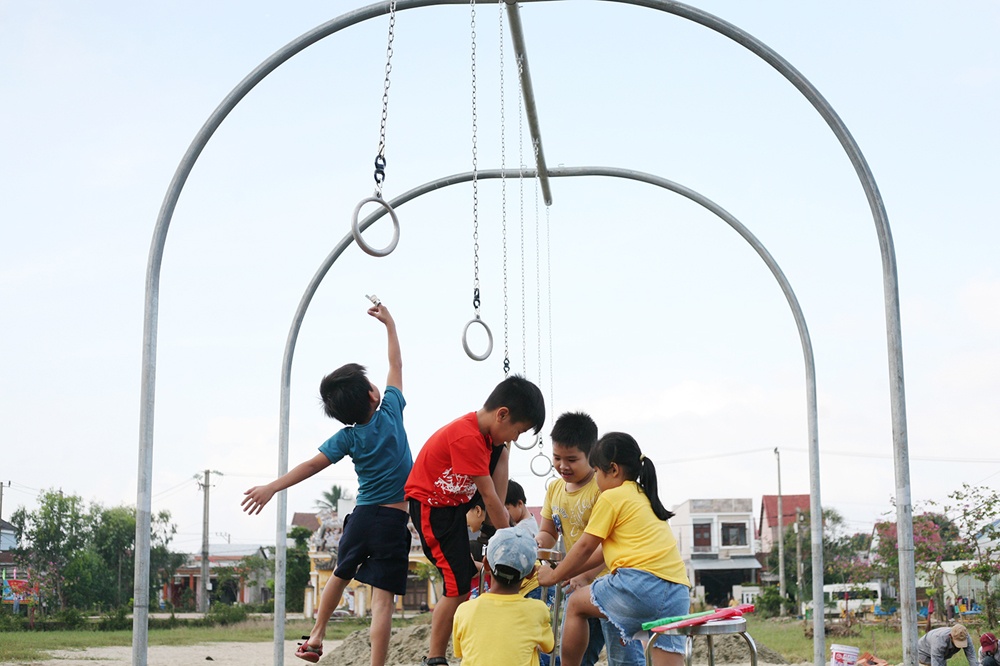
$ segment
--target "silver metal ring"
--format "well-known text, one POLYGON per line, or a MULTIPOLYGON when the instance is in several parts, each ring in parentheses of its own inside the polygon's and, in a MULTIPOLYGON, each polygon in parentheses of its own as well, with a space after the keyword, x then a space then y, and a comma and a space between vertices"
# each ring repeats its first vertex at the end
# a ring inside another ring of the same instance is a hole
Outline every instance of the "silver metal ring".
POLYGON ((541 434, 539 434, 532 438, 531 443, 525 446, 522 445, 516 441, 514 442, 515 446, 520 449, 525 451, 530 450, 536 447, 540 442, 541 438, 541 434))
POLYGON ((551 459, 543 453, 539 452, 530 462, 530 466, 532 473, 539 477, 544 477, 550 473, 553 469, 553 465, 551 459), (548 466, 542 471, 538 471, 536 468, 536 463, 540 458, 548 466))
POLYGON ((557 480, 556 476, 551 476, 545 480, 544 484, 544 488, 547 492, 551 483, 557 480))
POLYGON ((388 202, 377 196, 373 196, 364 199, 358 203, 353 213, 351 229, 353 237, 360 248, 366 253, 372 256, 379 257, 384 257, 391 253, 397 246, 400 232, 399 221, 394 209, 390 206, 388 202), (377 249, 373 248, 365 242, 360 231, 358 218, 361 208, 367 203, 376 203, 385 209, 391 217, 393 224, 393 237, 389 245, 382 249, 377 249))
POLYGON ((466 324, 463 331, 462 340, 463 347, 468 356, 474 360, 479 361, 486 360, 491 354, 493 347, 493 337, 490 329, 486 323, 477 316, 466 324), (486 350, 482 355, 478 355, 473 352, 469 346, 468 341, 468 332, 471 325, 476 323, 480 324, 484 329, 488 337, 488 345, 486 350))

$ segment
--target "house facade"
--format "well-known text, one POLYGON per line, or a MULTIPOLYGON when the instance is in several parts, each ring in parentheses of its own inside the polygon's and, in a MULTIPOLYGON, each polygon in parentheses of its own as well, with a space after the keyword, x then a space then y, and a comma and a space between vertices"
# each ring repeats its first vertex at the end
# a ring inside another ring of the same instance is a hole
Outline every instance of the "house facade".
POLYGON ((751 498, 726 498, 722 499, 691 499, 673 508, 675 515, 670 521, 689 579, 694 587, 693 594, 706 603, 721 606, 727 604, 735 586, 753 586, 759 581, 758 574, 761 566, 756 557, 757 552, 753 509, 751 498))
MULTIPOLYGON (((765 555, 777 548, 779 536, 778 495, 763 495, 761 502, 759 520, 759 528, 760 552, 765 555)), ((810 510, 810 494, 788 495, 783 494, 781 498, 782 510, 781 526, 786 529, 795 524, 797 511, 808 514, 810 510)))
MULTIPOLYGON (((241 566, 245 557, 258 556, 268 560, 269 554, 263 546, 244 546, 224 544, 209 544, 209 575, 208 588, 211 599, 226 603, 257 604, 265 602, 269 599, 271 594, 267 582, 268 575, 265 571, 255 572, 234 579, 229 575, 232 569, 241 566), (227 574, 220 583, 220 574, 224 569, 227 574)), ((200 553, 189 555, 184 565, 176 570, 171 583, 165 584, 161 592, 161 604, 168 603, 181 607, 194 604, 200 588, 202 555, 200 553)))

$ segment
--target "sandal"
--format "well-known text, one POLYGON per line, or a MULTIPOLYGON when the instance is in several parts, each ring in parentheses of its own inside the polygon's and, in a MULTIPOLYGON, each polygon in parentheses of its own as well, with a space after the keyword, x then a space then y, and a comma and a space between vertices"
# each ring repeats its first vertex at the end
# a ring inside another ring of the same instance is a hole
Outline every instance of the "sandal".
POLYGON ((424 657, 422 660, 422 666, 449 666, 448 661, 446 657, 424 657))
POLYGON ((303 636, 304 642, 299 644, 299 646, 295 653, 295 656, 311 663, 317 663, 321 657, 323 653, 322 647, 314 647, 309 645, 308 642, 309 636, 303 636))

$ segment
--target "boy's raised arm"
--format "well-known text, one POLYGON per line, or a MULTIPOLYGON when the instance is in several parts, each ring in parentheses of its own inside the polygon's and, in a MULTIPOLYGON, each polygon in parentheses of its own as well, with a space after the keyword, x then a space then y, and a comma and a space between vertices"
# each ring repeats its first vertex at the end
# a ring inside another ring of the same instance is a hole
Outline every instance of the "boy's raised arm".
POLYGON ((389 371, 387 376, 386 385, 402 390, 402 365, 401 350, 394 320, 388 310, 383 304, 379 303, 368 310, 369 314, 385 324, 387 330, 389 371))

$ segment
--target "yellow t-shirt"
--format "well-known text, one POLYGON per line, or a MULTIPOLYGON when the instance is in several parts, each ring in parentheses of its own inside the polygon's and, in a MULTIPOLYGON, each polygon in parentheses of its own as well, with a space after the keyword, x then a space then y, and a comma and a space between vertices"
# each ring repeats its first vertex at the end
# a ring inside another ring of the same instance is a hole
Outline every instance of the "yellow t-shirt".
POLYGON ((463 666, 539 666, 539 649, 547 653, 552 651, 555 643, 548 608, 539 600, 525 598, 519 595, 487 593, 459 605, 455 614, 452 634, 454 655, 462 659, 463 666))
POLYGON ((637 483, 626 480, 621 486, 604 491, 595 503, 585 532, 602 539, 605 563, 612 572, 620 568, 631 568, 649 572, 664 580, 690 586, 675 538, 667 522, 658 519, 653 512, 649 501, 637 483))
POLYGON ((592 476, 591 480, 581 488, 571 492, 567 490, 567 483, 562 479, 557 479, 549 485, 541 512, 542 518, 551 520, 562 526, 563 541, 567 554, 581 536, 590 518, 592 509, 600 493, 596 480, 596 476, 592 476))

